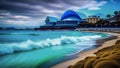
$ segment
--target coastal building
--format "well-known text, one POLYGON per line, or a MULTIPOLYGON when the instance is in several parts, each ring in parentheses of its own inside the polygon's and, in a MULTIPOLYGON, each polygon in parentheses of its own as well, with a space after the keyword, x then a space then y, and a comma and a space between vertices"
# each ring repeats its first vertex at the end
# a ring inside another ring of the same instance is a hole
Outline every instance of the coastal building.
POLYGON ((100 17, 98 16, 88 16, 90 17, 86 18, 86 22, 91 23, 95 23, 100 20, 100 17))
POLYGON ((49 17, 51 16, 46 17, 45 24, 46 25, 40 26, 39 30, 40 29, 73 29, 77 27, 79 23, 81 23, 85 22, 85 19, 81 19, 81 18, 75 11, 69 10, 64 13, 63 14, 60 19, 53 17, 49 17))

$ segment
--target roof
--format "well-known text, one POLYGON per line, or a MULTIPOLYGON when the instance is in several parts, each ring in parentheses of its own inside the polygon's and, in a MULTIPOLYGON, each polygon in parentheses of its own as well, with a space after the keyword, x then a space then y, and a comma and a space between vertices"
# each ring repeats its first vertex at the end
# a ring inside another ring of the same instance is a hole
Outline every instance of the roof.
POLYGON ((74 11, 70 10, 67 11, 62 15, 61 20, 68 19, 68 18, 72 19, 76 19, 75 18, 79 20, 81 20, 80 16, 74 11))

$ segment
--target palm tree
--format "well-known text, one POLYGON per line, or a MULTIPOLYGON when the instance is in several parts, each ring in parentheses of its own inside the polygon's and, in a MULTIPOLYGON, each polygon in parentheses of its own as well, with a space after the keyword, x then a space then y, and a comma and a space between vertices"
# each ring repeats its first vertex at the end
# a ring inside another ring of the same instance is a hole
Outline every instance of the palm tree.
POLYGON ((119 21, 118 14, 119 16, 119 11, 115 11, 114 13, 116 21, 119 21))
POLYGON ((118 11, 114 11, 115 16, 116 16, 120 13, 118 11))
POLYGON ((109 20, 111 17, 111 15, 109 14, 106 16, 109 20))

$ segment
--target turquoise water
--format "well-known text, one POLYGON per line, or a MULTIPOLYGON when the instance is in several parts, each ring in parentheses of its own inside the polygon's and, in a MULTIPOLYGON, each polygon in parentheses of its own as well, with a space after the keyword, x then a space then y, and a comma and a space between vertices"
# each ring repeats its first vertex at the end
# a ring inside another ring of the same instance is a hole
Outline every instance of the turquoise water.
POLYGON ((73 55, 87 48, 89 48, 95 45, 95 40, 105 38, 109 36, 108 34, 100 33, 85 32, 73 31, 36 31, 28 30, 30 31, 25 30, 27 31, 0 31, 0 64, 0 68, 23 68, 42 68, 42 67, 47 65, 50 66, 47 64, 51 64, 52 61, 58 61, 56 60, 61 59, 65 56, 68 56, 73 55))

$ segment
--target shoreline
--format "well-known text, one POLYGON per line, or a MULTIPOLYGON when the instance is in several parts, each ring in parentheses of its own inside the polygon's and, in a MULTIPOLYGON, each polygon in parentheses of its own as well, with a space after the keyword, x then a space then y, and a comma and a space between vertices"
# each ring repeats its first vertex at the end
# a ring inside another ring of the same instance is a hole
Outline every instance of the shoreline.
MULTIPOLYGON (((94 53, 101 49, 106 48, 104 47, 108 47, 114 45, 116 41, 120 39, 120 34, 119 33, 105 32, 101 32, 103 33, 114 34, 115 36, 114 37, 112 36, 108 38, 97 40, 96 41, 97 46, 96 44, 97 47, 91 50, 85 50, 81 52, 76 55, 78 57, 68 60, 67 60, 63 62, 57 64, 51 67, 52 68, 67 68, 71 65, 73 65, 79 61, 84 59, 89 56, 95 56, 95 54, 94 53), (116 35, 117 38, 115 38, 116 35), (112 37, 112 38, 111 39, 111 37, 112 37)), ((98 31, 85 31, 88 32, 100 32, 98 31)))

